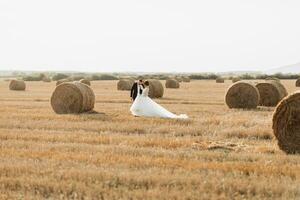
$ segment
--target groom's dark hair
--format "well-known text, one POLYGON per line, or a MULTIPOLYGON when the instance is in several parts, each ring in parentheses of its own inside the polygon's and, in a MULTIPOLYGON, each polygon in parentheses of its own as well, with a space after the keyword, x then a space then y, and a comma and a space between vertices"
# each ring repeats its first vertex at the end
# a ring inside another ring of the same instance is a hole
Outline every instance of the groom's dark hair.
POLYGON ((139 82, 142 82, 144 80, 140 79, 139 82))

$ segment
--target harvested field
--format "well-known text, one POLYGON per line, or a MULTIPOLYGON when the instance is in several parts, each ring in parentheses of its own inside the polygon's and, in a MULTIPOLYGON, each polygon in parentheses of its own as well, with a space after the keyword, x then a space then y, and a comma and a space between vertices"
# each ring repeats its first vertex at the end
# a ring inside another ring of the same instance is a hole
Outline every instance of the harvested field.
MULTIPOLYGON (((52 109, 50 103, 51 95, 55 88, 55 82, 26 82, 26 92, 10 91, 7 82, 0 80, 0 149, 0 199, 119 199, 289 199, 300 199, 300 155, 287 155, 278 148, 272 129, 272 115, 275 108, 259 107, 251 110, 229 109, 224 103, 224 95, 231 83, 217 84, 215 80, 207 81, 193 81, 189 83, 182 82, 178 90, 165 90, 163 98, 154 100, 177 114, 186 113, 191 119, 183 121, 132 117, 129 112, 130 104, 129 91, 121 91, 116 88, 117 81, 93 81, 91 87, 96 95, 95 113, 68 115, 57 115, 52 109)), ((296 91, 295 80, 281 80, 289 93, 296 91)))

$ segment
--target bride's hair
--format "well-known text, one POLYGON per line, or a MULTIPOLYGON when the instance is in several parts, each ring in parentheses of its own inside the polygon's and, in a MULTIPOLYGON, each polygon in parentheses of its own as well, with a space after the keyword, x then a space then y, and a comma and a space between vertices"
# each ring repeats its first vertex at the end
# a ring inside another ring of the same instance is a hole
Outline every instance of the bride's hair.
POLYGON ((149 81, 145 81, 144 84, 145 86, 149 86, 149 81))

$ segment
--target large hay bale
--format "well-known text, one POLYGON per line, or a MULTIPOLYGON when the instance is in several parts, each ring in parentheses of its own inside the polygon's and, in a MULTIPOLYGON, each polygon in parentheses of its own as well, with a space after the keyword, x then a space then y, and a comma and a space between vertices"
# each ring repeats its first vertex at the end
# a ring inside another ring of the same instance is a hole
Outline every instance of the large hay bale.
POLYGON ((187 76, 183 76, 182 78, 183 82, 190 82, 190 78, 187 76))
POLYGON ((276 106, 286 95, 287 97, 287 92, 284 86, 280 83, 276 81, 267 81, 269 82, 265 82, 256 84, 256 86, 260 94, 260 100, 259 105, 262 106, 266 106, 271 107, 276 106))
POLYGON ((91 84, 89 80, 85 79, 82 79, 78 82, 91 86, 91 84))
POLYGON ((296 83, 296 87, 300 87, 300 78, 298 79, 297 79, 296 83))
POLYGON ((56 86, 60 85, 61 83, 72 82, 68 79, 61 79, 56 82, 56 86))
POLYGON ((279 148, 287 153, 291 154, 300 153, 300 91, 299 91, 283 99, 277 106, 273 115, 273 130, 274 134, 278 141, 279 148))
POLYGON ((159 98, 163 97, 164 92, 164 88, 161 82, 158 80, 152 79, 150 79, 148 80, 150 84, 149 87, 149 97, 152 98, 159 98))
POLYGON ((253 85, 253 84, 240 81, 231 85, 228 90, 225 97, 225 101, 229 108, 241 108, 250 109, 255 108, 258 106, 260 97, 258 89, 253 85))
POLYGON ((232 79, 232 83, 236 83, 237 82, 242 80, 238 77, 233 77, 232 79))
POLYGON ((177 80, 173 79, 168 79, 167 81, 166 79, 165 87, 168 88, 174 88, 175 89, 180 87, 180 84, 177 80))
POLYGON ((216 79, 216 83, 224 83, 225 82, 224 78, 220 77, 219 77, 217 78, 216 79))
POLYGON ((86 112, 92 110, 94 107, 95 100, 95 96, 93 91, 88 85, 80 83, 81 82, 72 82, 68 83, 63 83, 57 86, 54 91, 51 97, 51 105, 55 113, 59 114, 78 113, 86 112))
POLYGON ((126 90, 130 91, 134 83, 134 80, 132 79, 120 79, 117 84, 117 89, 120 90, 126 90))
POLYGON ((285 97, 288 95, 288 91, 287 90, 282 83, 281 83, 277 81, 273 81, 274 84, 276 84, 282 95, 285 97))
POLYGON ((26 89, 26 85, 24 81, 22 80, 11 80, 9 85, 9 89, 12 90, 16 90, 21 91, 26 89))

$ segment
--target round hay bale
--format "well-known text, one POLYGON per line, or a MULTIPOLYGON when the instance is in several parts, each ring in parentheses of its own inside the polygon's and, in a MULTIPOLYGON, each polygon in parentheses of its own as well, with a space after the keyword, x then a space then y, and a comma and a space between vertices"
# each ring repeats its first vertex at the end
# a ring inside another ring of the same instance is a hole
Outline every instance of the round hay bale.
POLYGON ((283 99, 277 106, 274 112, 273 117, 273 130, 274 134, 278 141, 279 148, 289 154, 300 153, 300 93, 299 91, 283 99))
POLYGON ((257 107, 258 106, 260 97, 258 89, 252 84, 240 81, 231 85, 228 90, 225 97, 225 101, 229 108, 239 108, 252 109, 257 107))
POLYGON ((80 83, 81 82, 71 82, 69 83, 63 83, 57 86, 54 91, 51 97, 51 105, 55 113, 59 114, 80 113, 90 111, 94 108, 95 98, 94 92, 93 91, 88 85, 80 83))
POLYGON ((300 78, 296 80, 296 87, 300 87, 300 78))
POLYGON ((288 95, 288 91, 287 90, 283 84, 277 81, 273 81, 274 84, 276 84, 282 95, 285 97, 288 95))
POLYGON ((237 82, 242 80, 238 77, 233 77, 232 79, 232 83, 236 83, 237 82))
POLYGON ((162 84, 159 80, 151 79, 149 80, 148 80, 150 85, 149 86, 149 97, 152 98, 159 98, 163 97, 164 92, 164 88, 162 84))
POLYGON ((45 76, 42 78, 43 83, 44 82, 51 82, 51 79, 49 77, 45 76))
POLYGON ((132 79, 120 79, 117 84, 117 89, 120 90, 126 90, 130 91, 134 83, 134 80, 132 79))
POLYGON ((22 80, 11 80, 9 85, 9 89, 12 90, 16 90, 21 91, 26 89, 26 85, 24 81, 22 80))
POLYGON ((165 87, 168 88, 172 88, 176 89, 180 87, 180 84, 177 80, 173 79, 168 79, 167 81, 166 79, 165 87))
POLYGON ((91 86, 91 84, 89 80, 85 79, 82 79, 78 82, 85 84, 89 86, 91 86))
POLYGON ((272 107, 277 105, 286 95, 287 97, 287 92, 284 86, 280 83, 276 81, 269 81, 267 82, 255 84, 259 92, 260 96, 260 100, 259 105, 262 106, 272 107))
POLYGON ((190 78, 187 76, 183 76, 182 78, 183 82, 190 82, 190 78))
POLYGON ((68 79, 61 79, 56 82, 56 86, 60 85, 62 83, 70 82, 70 80, 68 79))
POLYGON ((280 82, 280 79, 279 79, 275 77, 268 77, 264 80, 269 81, 275 81, 280 82))
POLYGON ((219 76, 216 80, 216 83, 224 83, 225 82, 224 78, 220 77, 219 76))

